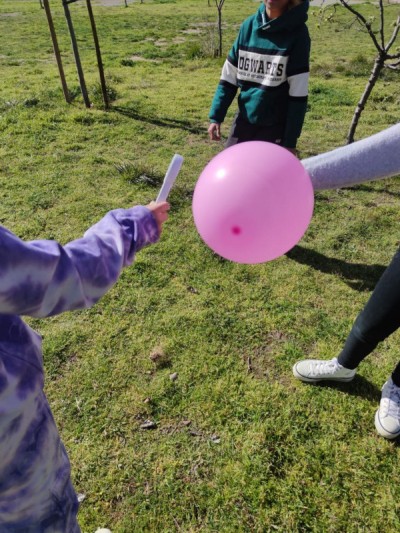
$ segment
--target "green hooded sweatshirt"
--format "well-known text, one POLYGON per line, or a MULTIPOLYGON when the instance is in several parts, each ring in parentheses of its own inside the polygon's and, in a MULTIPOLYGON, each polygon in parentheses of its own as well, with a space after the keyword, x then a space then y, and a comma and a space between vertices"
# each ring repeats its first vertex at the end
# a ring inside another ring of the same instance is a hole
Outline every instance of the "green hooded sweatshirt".
POLYGON ((223 67, 220 81, 213 100, 209 116, 211 122, 220 123, 224 121, 227 111, 239 88, 238 104, 241 116, 251 124, 263 125, 267 127, 283 126, 284 134, 281 145, 291 148, 295 147, 303 125, 307 104, 309 68, 310 38, 306 24, 309 1, 305 0, 276 19, 269 19, 263 3, 256 14, 245 20, 223 67))

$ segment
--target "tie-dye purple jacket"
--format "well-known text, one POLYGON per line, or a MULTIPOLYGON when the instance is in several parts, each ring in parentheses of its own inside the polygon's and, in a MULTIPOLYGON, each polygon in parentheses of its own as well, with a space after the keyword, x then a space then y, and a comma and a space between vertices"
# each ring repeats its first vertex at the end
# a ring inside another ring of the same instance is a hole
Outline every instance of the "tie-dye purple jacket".
POLYGON ((59 436, 43 390, 44 379, 40 336, 24 323, 20 316, 44 317, 75 309, 92 306, 116 282, 123 267, 131 264, 137 251, 158 239, 159 231, 154 217, 147 208, 141 206, 126 210, 120 209, 109 212, 104 218, 88 230, 83 237, 64 246, 52 241, 24 242, 0 225, 0 532, 19 532, 64 531, 68 533, 79 531, 75 518, 77 508, 76 499, 69 477, 69 461, 59 436))

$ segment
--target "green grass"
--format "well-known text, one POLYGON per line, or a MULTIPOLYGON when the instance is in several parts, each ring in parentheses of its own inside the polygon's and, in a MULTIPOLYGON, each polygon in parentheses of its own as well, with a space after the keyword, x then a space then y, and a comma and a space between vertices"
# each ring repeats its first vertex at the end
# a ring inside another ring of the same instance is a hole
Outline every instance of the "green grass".
MULTIPOLYGON (((249 266, 224 262, 206 248, 195 231, 191 214, 191 193, 201 169, 222 147, 206 140, 207 114, 223 61, 212 57, 215 8, 192 0, 154 1, 109 7, 93 4, 113 109, 103 111, 95 57, 84 1, 70 6, 93 108, 84 109, 60 1, 51 5, 69 87, 74 97, 71 105, 64 103, 44 12, 37 2, 3 0, 0 5, 0 222, 25 239, 48 238, 66 242, 77 237, 109 209, 153 200, 172 155, 177 151, 186 158, 177 184, 171 194, 172 213, 159 244, 142 251, 114 288, 93 309, 30 322, 43 336, 47 394, 72 462, 75 488, 86 495, 79 516, 84 533, 106 525, 116 532, 170 531, 245 532, 394 532, 400 529, 399 447, 376 436, 373 421, 383 383, 399 358, 399 333, 394 334, 363 363, 352 386, 304 386, 291 377, 291 365, 304 355, 330 357, 338 353, 355 317, 399 244, 400 222, 398 214, 399 180, 392 179, 343 190, 317 193, 314 220, 297 248, 288 255, 265 265, 249 266), (139 429, 147 418, 157 422, 156 430, 139 429), (153 361, 155 352, 161 354, 162 364, 153 361)), ((321 20, 320 10, 311 10, 309 25, 313 43, 309 109, 299 147, 302 158, 343 145, 354 108, 365 86, 374 53, 368 37, 351 26, 349 15, 339 7, 333 20, 321 20)), ((379 82, 361 118, 357 138, 368 136, 400 121, 398 79, 392 73, 379 82)), ((242 20, 258 7, 255 2, 236 0, 224 6, 224 48, 226 53, 242 20)), ((399 10, 394 4, 387 9, 388 27, 399 10)), ((369 17, 376 8, 365 4, 359 8, 369 17)), ((233 105, 223 131, 226 135, 234 109, 233 105)))

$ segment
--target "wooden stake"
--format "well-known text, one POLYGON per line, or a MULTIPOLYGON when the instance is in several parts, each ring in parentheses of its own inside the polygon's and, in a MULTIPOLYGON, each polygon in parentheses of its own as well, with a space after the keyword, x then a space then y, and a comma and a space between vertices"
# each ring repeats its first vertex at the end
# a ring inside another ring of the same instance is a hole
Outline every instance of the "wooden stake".
POLYGON ((77 43, 73 26, 69 9, 68 4, 72 1, 63 0, 63 4, 65 15, 70 33, 71 41, 75 58, 75 61, 79 79, 82 94, 86 107, 89 108, 91 107, 90 101, 88 95, 83 73, 82 67, 79 54, 77 43))
POLYGON ((101 86, 105 108, 107 109, 109 108, 109 104, 103 66, 97 31, 94 18, 91 4, 91 0, 86 0, 88 12, 90 20, 93 36, 96 52, 98 66, 101 86))
POLYGON ((50 31, 55 56, 59 72, 62 87, 65 99, 67 103, 71 103, 71 98, 68 89, 64 73, 62 62, 55 31, 52 17, 50 9, 49 0, 43 0, 43 6, 45 10, 50 31))

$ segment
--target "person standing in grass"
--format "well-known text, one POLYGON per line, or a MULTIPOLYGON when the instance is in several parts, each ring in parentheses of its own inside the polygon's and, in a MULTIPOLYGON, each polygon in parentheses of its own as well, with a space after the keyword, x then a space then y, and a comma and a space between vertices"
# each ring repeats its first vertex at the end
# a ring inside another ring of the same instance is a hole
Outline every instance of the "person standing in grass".
POLYGON ((47 317, 66 311, 90 307, 115 284, 123 267, 130 265, 141 248, 158 240, 163 224, 167 219, 169 203, 152 203, 145 207, 140 206, 112 211, 85 233, 84 237, 63 246, 53 241, 25 242, 0 225, 0 533, 78 533, 80 529, 77 521, 78 501, 70 479, 70 465, 44 392, 44 374, 40 336, 24 323, 20 316, 47 317))
MULTIPOLYGON (((377 345, 400 327, 400 247, 378 282, 368 302, 356 319, 339 357, 328 360, 320 360, 308 359, 297 362, 293 368, 294 376, 304 382, 314 383, 327 381, 350 382, 354 378, 357 368, 364 358, 372 352, 377 345)), ((373 136, 353 144, 304 160, 303 164, 309 173, 315 189, 327 189, 348 186, 366 181, 400 174, 400 123, 373 136)), ((378 433, 389 440, 400 436, 400 361, 383 387, 380 405, 375 415, 375 426, 378 433)))
POLYGON ((214 97, 209 115, 210 123, 208 131, 211 140, 221 140, 221 125, 239 87, 240 91, 238 99, 239 110, 235 117, 226 145, 227 147, 246 141, 258 140, 280 144, 296 154, 296 145, 302 129, 307 105, 309 70, 310 38, 306 23, 309 4, 307 0, 264 0, 256 14, 245 20, 223 66, 221 78, 214 97))

